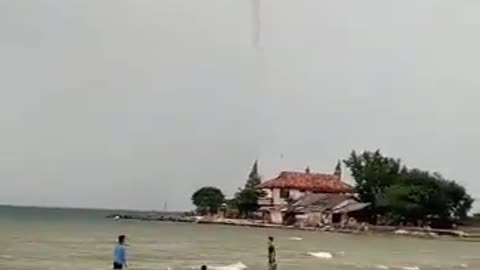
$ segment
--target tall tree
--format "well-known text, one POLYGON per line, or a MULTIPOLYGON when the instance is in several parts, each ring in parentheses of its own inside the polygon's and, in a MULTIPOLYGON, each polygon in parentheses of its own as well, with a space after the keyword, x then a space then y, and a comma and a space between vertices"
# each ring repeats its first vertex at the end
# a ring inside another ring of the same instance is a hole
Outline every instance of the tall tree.
POLYGON ((382 208, 395 220, 401 219, 415 223, 418 220, 425 221, 429 219, 434 219, 442 221, 456 220, 465 218, 472 205, 473 200, 463 187, 453 181, 445 179, 440 174, 432 174, 428 172, 416 169, 404 170, 398 180, 388 188, 385 191, 380 197, 378 206, 382 208))
POLYGON ((203 187, 193 193, 191 199, 193 203, 197 208, 197 211, 202 214, 206 214, 208 213, 213 214, 217 213, 219 209, 225 201, 225 197, 221 190, 215 187, 203 187))
MULTIPOLYGON (((371 204, 371 207, 374 213, 376 212, 377 202, 380 196, 398 177, 400 172, 401 166, 400 160, 383 156, 379 150, 374 152, 366 151, 360 154, 353 151, 348 159, 344 161, 345 165, 350 169, 356 183, 356 191, 362 200, 371 204)), ((373 222, 375 222, 375 216, 372 216, 373 222)))
POLYGON ((261 184, 261 178, 258 171, 258 161, 256 160, 253 165, 245 185, 243 189, 241 189, 236 193, 235 198, 238 209, 241 215, 246 216, 259 209, 258 200, 262 193, 261 191, 257 189, 257 186, 261 184))
POLYGON ((442 197, 446 199, 445 203, 443 207, 447 208, 447 217, 454 219, 461 219, 466 218, 472 206, 474 199, 467 193, 465 188, 456 182, 452 180, 446 179, 439 174, 434 174, 430 177, 432 177, 439 187, 442 193, 442 197))
POLYGON ((261 184, 261 178, 258 171, 258 160, 255 160, 255 161, 249 174, 248 177, 247 181, 245 185, 245 189, 256 189, 257 186, 261 184))
POLYGON ((437 221, 441 222, 462 219, 466 217, 473 203, 473 199, 466 191, 464 187, 451 180, 445 179, 439 174, 417 169, 410 169, 402 165, 400 160, 383 156, 379 150, 373 152, 366 151, 358 155, 354 150, 348 159, 344 161, 351 171, 356 183, 356 190, 363 201, 371 203, 373 212, 372 222, 377 215, 385 216, 391 223, 398 223, 402 221, 414 223, 418 221, 437 221))

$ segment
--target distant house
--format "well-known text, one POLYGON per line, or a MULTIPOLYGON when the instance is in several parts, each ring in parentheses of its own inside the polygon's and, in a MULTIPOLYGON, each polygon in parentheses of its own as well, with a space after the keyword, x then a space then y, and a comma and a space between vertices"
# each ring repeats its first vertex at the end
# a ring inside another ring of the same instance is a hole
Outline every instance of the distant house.
POLYGON ((287 215, 290 219, 290 220, 302 226, 318 226, 336 224, 346 225, 349 220, 362 221, 360 222, 366 221, 365 211, 370 204, 360 202, 356 196, 352 194, 340 194, 324 193, 322 194, 306 194, 287 208, 286 207, 287 215))
POLYGON ((353 187, 345 182, 341 181, 341 177, 340 173, 331 174, 319 173, 311 173, 308 167, 304 172, 300 172, 286 171, 282 172, 275 178, 261 184, 257 187, 263 191, 265 195, 259 199, 260 210, 264 213, 265 217, 269 219, 273 223, 283 223, 284 219, 284 213, 288 210, 287 206, 291 206, 300 200, 305 196, 310 194, 345 195, 353 193, 353 187))

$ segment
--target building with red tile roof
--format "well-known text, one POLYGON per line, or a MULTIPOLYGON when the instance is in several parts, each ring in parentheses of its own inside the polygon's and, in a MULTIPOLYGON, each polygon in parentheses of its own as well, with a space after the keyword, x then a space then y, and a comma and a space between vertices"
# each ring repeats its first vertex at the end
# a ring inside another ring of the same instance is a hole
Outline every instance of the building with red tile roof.
POLYGON ((283 171, 275 178, 265 182, 259 185, 258 188, 263 189, 283 189, 296 190, 304 192, 319 193, 349 193, 353 192, 353 187, 350 185, 341 181, 339 176, 331 174, 317 173, 303 172, 283 171))
POLYGON ((285 171, 281 172, 277 177, 262 183, 257 187, 264 192, 265 196, 259 199, 259 203, 262 211, 269 214, 269 219, 274 223, 281 223, 283 219, 282 212, 288 202, 293 202, 298 200, 304 196, 310 194, 328 194, 332 195, 339 194, 353 194, 354 190, 353 186, 346 183, 341 180, 341 174, 312 173, 308 167, 305 172, 285 171))

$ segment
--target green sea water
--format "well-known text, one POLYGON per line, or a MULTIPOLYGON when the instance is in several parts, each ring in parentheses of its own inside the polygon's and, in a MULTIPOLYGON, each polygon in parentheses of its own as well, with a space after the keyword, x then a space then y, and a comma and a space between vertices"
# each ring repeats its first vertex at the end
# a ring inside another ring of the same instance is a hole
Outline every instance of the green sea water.
POLYGON ((112 211, 61 209, 0 207, 0 270, 98 270, 111 269, 112 248, 117 235, 126 234, 129 240, 129 250, 130 270, 175 269, 198 269, 201 264, 207 264, 212 269, 228 270, 251 269, 255 270, 266 269, 266 238, 271 235, 276 238, 277 251, 280 270, 339 270, 384 269, 423 270, 480 269, 480 244, 455 240, 428 240, 391 236, 351 235, 328 233, 206 225, 115 220, 103 218, 112 211), (309 254, 317 252, 331 253, 333 257, 329 259, 318 258, 309 254))

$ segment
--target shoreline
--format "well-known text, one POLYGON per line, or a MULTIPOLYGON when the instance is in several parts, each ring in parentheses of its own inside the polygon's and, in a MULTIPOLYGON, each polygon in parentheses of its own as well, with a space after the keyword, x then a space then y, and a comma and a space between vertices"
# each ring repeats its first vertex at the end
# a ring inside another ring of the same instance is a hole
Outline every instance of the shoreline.
POLYGON ((470 234, 462 230, 440 229, 435 229, 418 227, 384 226, 368 225, 364 228, 352 227, 346 227, 342 228, 337 226, 311 227, 306 227, 290 226, 278 224, 267 223, 263 221, 243 219, 238 219, 216 218, 200 216, 190 216, 140 215, 132 215, 110 214, 106 218, 118 220, 122 219, 127 220, 134 220, 156 222, 172 222, 181 223, 204 224, 234 226, 260 228, 265 228, 289 230, 308 231, 338 233, 347 234, 366 235, 370 234, 381 235, 407 236, 426 239, 456 238, 480 241, 480 234, 470 234))

